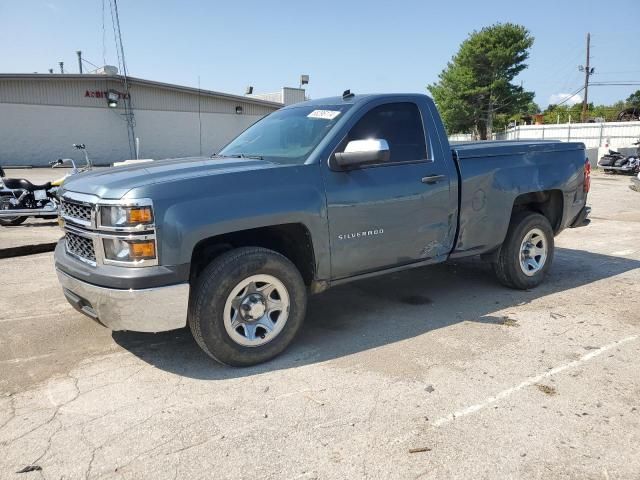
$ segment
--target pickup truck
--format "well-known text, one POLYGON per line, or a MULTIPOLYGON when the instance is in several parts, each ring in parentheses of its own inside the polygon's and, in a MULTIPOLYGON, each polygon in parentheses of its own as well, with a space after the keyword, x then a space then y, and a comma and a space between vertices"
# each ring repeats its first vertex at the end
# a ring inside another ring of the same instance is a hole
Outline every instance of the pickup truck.
POLYGON ((466 143, 451 146, 433 100, 420 94, 355 95, 347 91, 340 97, 308 101, 280 109, 255 123, 212 157, 171 159, 83 174, 66 180, 60 191, 60 222, 66 232, 55 250, 55 267, 66 298, 74 308, 112 330, 159 332, 188 326, 198 344, 210 356, 226 365, 245 366, 269 360, 283 351, 292 341, 304 322, 307 296, 355 279, 477 255, 492 263, 499 282, 511 288, 530 289, 542 282, 553 261, 554 239, 564 228, 587 225, 590 170, 583 144, 547 141, 466 143))

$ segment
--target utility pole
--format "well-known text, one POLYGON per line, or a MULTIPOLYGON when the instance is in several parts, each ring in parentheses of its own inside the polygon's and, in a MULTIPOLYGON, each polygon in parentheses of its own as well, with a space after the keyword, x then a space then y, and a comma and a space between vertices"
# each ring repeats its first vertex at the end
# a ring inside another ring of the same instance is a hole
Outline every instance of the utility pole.
POLYGON ((76 51, 78 59, 78 63, 79 73, 82 74, 83 74, 82 57, 82 53, 79 49, 78 51, 76 51))
POLYGON ((581 117, 581 121, 585 122, 587 119, 588 99, 588 95, 589 77, 594 73, 594 68, 590 67, 590 33, 587 33, 586 42, 586 62, 585 66, 579 66, 579 71, 584 71, 585 75, 584 94, 581 117))

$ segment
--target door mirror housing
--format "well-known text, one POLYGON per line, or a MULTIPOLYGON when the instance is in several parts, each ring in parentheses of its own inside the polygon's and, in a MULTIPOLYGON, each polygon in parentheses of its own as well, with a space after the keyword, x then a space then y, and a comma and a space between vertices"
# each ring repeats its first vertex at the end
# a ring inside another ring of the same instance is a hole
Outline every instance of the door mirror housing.
POLYGON ((346 146, 344 152, 338 152, 334 154, 334 165, 340 169, 345 170, 359 167, 365 165, 383 163, 387 162, 390 157, 390 152, 388 142, 383 139, 369 139, 365 140, 354 140, 349 142, 346 146))

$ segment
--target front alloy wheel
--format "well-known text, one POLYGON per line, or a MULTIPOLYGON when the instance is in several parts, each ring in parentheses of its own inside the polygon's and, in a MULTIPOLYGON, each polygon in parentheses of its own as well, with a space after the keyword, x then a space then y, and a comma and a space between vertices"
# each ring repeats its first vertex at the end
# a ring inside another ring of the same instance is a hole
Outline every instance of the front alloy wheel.
POLYGON ((232 291, 226 301, 223 315, 225 328, 232 340, 242 346, 253 347, 264 345, 279 335, 286 324, 289 312, 290 302, 288 291, 283 283, 272 275, 253 275, 240 282, 232 291))

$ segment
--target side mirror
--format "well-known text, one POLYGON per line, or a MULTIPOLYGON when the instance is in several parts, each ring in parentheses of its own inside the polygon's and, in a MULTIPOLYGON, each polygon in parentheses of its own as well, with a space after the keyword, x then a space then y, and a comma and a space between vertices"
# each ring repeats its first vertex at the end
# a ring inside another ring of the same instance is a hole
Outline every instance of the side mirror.
POLYGON ((368 139, 366 140, 354 140, 349 142, 343 152, 335 153, 335 165, 341 169, 349 169, 364 165, 382 163, 389 161, 390 155, 389 146, 387 141, 383 139, 368 139))

